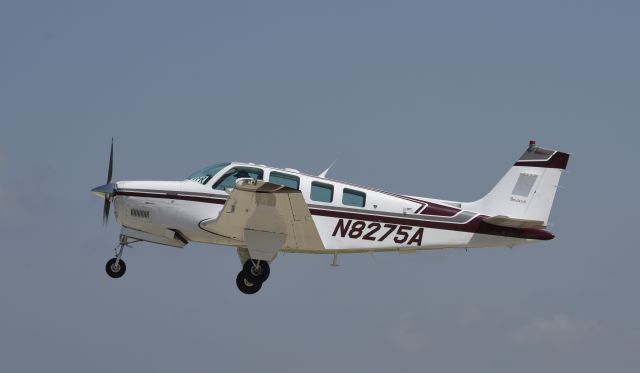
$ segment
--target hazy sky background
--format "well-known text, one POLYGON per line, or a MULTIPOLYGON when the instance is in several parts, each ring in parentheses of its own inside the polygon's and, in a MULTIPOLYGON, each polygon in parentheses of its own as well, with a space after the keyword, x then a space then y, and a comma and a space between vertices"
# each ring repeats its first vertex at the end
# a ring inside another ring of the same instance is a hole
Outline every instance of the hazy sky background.
POLYGON ((2 251, 0 277, 0 358, 3 372, 177 372, 577 372, 637 372, 640 366, 640 319, 637 199, 640 102, 640 7, 636 1, 568 1, 317 2, 5 1, 0 2, 0 229, 2 251), (129 272, 120 280, 109 279, 103 265, 112 256, 119 230, 114 218, 106 230, 101 223, 102 203, 88 192, 105 181, 110 136, 115 137, 115 180, 180 179, 204 165, 227 160, 252 161, 316 173, 338 159, 329 176, 401 193, 471 201, 488 192, 534 137, 544 146, 574 153, 551 216, 554 241, 516 248, 341 256, 339 268, 330 267, 331 256, 282 255, 273 263, 271 278, 256 296, 241 295, 234 283, 240 264, 232 248, 192 244, 181 250, 146 243, 124 251, 129 272))

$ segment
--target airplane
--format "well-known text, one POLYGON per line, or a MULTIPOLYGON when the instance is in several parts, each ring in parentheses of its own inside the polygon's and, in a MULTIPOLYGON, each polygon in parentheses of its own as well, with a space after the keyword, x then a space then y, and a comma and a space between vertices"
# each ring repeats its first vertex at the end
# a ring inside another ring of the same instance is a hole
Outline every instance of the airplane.
POLYGON ((327 178, 328 169, 316 176, 290 168, 279 168, 253 163, 234 162, 220 163, 204 168, 179 181, 112 181, 113 163, 113 142, 112 138, 106 184, 92 189, 93 193, 104 200, 103 221, 107 225, 111 203, 121 231, 114 257, 106 263, 106 273, 114 279, 125 275, 126 265, 122 257, 124 248, 141 241, 181 248, 192 242, 236 247, 242 268, 236 278, 236 285, 242 293, 253 294, 259 291, 270 274, 270 265, 279 253, 332 254, 336 266, 337 254, 389 252, 413 253, 419 250, 459 248, 509 247, 553 239, 554 235, 546 229, 560 178, 568 163, 569 153, 539 147, 533 139, 523 154, 486 196, 474 202, 459 202, 399 194, 327 178))

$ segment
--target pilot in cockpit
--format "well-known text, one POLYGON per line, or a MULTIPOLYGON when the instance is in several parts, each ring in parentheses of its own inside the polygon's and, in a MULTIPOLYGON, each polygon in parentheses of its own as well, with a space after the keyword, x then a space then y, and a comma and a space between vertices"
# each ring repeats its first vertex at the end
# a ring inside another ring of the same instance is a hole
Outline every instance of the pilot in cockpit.
POLYGON ((251 178, 251 177, 247 171, 241 169, 235 174, 237 175, 234 175, 236 179, 247 178, 251 178))

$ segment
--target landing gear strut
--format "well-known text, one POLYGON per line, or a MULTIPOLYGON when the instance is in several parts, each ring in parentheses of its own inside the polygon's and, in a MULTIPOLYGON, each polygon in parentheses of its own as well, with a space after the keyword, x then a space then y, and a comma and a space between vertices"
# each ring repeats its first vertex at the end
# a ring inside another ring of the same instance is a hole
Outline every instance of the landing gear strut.
POLYGON ((270 267, 267 261, 249 259, 244 263, 242 271, 247 279, 254 283, 259 282, 261 283, 266 281, 270 274, 270 267))
POLYGON ((123 251, 125 246, 130 247, 131 243, 139 242, 140 240, 129 241, 127 236, 121 235, 119 244, 114 248, 115 252, 115 257, 107 261, 105 268, 108 275, 112 278, 120 278, 125 274, 126 270, 126 264, 122 258, 123 251))
POLYGON ((263 283, 268 279, 270 272, 269 262, 265 261, 249 259, 244 263, 243 268, 238 274, 236 279, 236 283, 240 291, 246 294, 254 294, 259 291, 263 283))

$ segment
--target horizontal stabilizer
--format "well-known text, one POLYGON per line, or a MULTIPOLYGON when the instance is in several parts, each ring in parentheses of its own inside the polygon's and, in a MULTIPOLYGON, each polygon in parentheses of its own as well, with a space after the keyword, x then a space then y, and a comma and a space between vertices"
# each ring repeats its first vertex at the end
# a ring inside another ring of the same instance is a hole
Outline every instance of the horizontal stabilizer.
POLYGON ((516 228, 544 228, 544 222, 540 220, 533 220, 514 218, 502 215, 498 215, 485 219, 484 222, 494 225, 503 227, 516 228))

